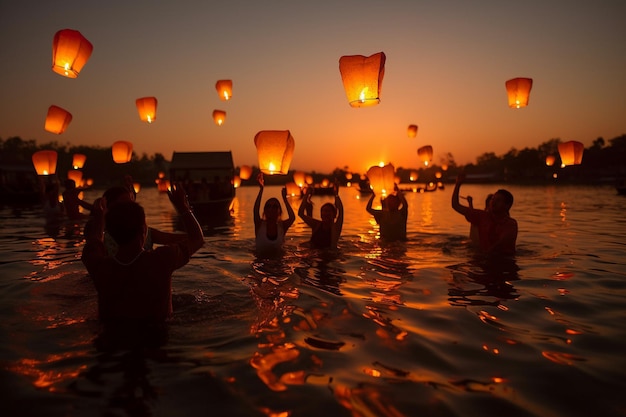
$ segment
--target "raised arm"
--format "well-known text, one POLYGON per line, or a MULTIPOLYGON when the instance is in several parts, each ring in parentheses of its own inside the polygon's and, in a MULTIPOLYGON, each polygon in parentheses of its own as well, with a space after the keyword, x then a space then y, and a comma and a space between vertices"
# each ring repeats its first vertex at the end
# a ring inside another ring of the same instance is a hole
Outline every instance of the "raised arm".
POLYGON ((168 193, 169 198, 181 217, 188 238, 187 243, 190 253, 193 254, 204 245, 204 237, 201 226, 200 226, 191 209, 183 186, 179 184, 173 184, 170 191, 168 193))
POLYGON ((311 200, 311 194, 312 192, 310 188, 307 188, 305 195, 300 205, 298 212, 298 216, 309 226, 313 228, 319 221, 310 216, 305 213, 310 208, 312 204, 310 198, 311 200))
POLYGON ((377 211, 378 210, 373 209, 372 205, 375 197, 375 193, 372 192, 372 193, 369 199, 366 207, 366 211, 372 215, 375 215, 377 211))
POLYGON ((460 187, 465 179, 465 175, 460 173, 457 177, 455 187, 452 194, 452 200, 451 198, 452 208, 460 214, 466 215, 470 208, 466 206, 461 205, 459 198, 460 187))
POLYGON ((259 191, 256 198, 253 209, 254 213, 253 212, 254 217, 255 231, 259 228, 262 220, 260 213, 260 208, 263 191, 264 187, 264 183, 263 174, 259 173, 257 177, 259 184, 259 191))
POLYGON ((340 199, 339 194, 336 194, 335 199, 335 205, 337 209, 337 217, 335 221, 335 226, 337 229, 338 236, 341 232, 344 219, 344 209, 341 198, 340 199))
POLYGON ((286 210, 288 214, 288 219, 283 221, 283 230, 286 232, 289 227, 295 222, 296 216, 294 211, 292 207, 287 198, 287 192, 286 187, 283 187, 282 191, 281 191, 284 204, 286 208, 286 210))

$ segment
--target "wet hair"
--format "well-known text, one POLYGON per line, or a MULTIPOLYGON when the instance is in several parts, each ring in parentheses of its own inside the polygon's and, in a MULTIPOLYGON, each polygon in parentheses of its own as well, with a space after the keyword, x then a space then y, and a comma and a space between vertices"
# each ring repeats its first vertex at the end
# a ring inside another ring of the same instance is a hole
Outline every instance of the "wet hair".
MULTIPOLYGON (((132 199, 132 195, 128 188, 121 186, 113 186, 106 190, 103 194, 103 196, 106 201, 108 207, 115 203, 117 203, 120 198, 125 195, 132 199)), ((126 200, 121 200, 124 201, 126 200)))
POLYGON ((269 204, 274 203, 278 205, 278 218, 280 219, 282 215, 282 207, 278 199, 274 197, 270 198, 265 202, 263 212, 263 216, 265 219, 265 212, 269 204))
POLYGON ((508 190, 502 189, 496 190, 496 194, 498 194, 502 196, 507 206, 507 209, 509 209, 513 206, 514 199, 513 195, 508 190))
POLYGON ((328 207, 332 209, 333 213, 333 218, 337 216, 337 209, 335 205, 331 203, 326 203, 322 205, 320 209, 320 213, 325 209, 323 208, 328 207))
POLYGON ((106 230, 119 245, 125 244, 131 241, 139 235, 144 233, 145 219, 145 213, 143 207, 137 203, 132 201, 124 201, 112 205, 105 215, 105 226, 106 230))
POLYGON ((77 187, 76 186, 75 180, 71 179, 66 179, 64 182, 64 186, 69 189, 73 189, 77 187))

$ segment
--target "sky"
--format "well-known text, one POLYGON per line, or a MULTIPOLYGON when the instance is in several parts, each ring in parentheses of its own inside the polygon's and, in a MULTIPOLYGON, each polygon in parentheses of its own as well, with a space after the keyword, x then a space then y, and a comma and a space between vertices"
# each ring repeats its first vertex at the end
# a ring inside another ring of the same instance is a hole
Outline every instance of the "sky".
POLYGON ((131 141, 136 155, 162 153, 169 161, 173 151, 231 151, 236 165, 258 165, 254 136, 260 130, 289 130, 296 142, 291 169, 326 173, 341 167, 360 173, 381 162, 404 168, 420 167, 416 149, 427 144, 434 148, 433 163, 441 163, 449 152, 457 164, 475 163, 478 156, 492 152, 499 156, 514 149, 534 148, 551 139, 576 140, 589 147, 598 136, 608 140, 626 133, 626 0, 530 0, 525 2, 502 0, 355 0, 177 1, 111 0, 19 1, 0 0, 0 139, 16 136, 42 144, 56 141, 61 144, 109 147, 116 140, 131 141), (342 55, 370 55, 384 51, 386 61, 379 106, 350 108, 340 79, 339 60, 342 55), (93 54, 76 80, 52 72, 52 40, 58 29, 78 29, 94 46, 93 54), (520 76, 534 79, 528 107, 517 109, 508 108, 505 81, 520 76), (48 106, 60 106, 74 115, 65 133, 58 135, 43 130, 48 106), (158 99, 157 121, 149 125, 140 121, 134 99, 151 95, 158 99), (221 79, 233 80, 233 98, 227 102, 219 100, 214 84, 221 79), (211 116, 214 109, 227 111, 226 123, 217 127, 211 116), (411 124, 419 125, 417 137, 409 139, 406 128, 411 124))

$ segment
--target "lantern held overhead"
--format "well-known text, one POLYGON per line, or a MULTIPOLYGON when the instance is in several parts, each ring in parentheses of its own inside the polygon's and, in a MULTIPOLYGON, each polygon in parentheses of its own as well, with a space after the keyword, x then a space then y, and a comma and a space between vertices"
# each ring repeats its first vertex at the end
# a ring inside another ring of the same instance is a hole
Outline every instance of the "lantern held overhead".
POLYGON ((367 107, 379 104, 384 74, 384 69, 386 57, 382 51, 367 57, 360 55, 342 56, 339 61, 339 67, 344 87, 349 104, 353 107, 367 107))
POLYGON ((226 112, 222 110, 214 110, 212 114, 215 123, 219 126, 220 126, 225 122, 226 116, 226 112))
POLYGON ((295 171, 293 175, 293 179, 294 183, 298 185, 300 188, 304 187, 306 178, 306 176, 305 172, 301 171, 295 171))
POLYGON ((572 165, 578 165, 582 163, 583 152, 584 150, 584 146, 581 142, 575 141, 570 141, 558 144, 558 150, 560 155, 561 161, 561 167, 572 165))
POLYGON ((384 196, 393 193, 395 186, 395 167, 391 164, 382 166, 376 165, 369 168, 366 174, 370 184, 370 188, 376 193, 378 193, 384 196))
POLYGON ((53 40, 52 59, 52 70, 61 75, 70 78, 77 78, 81 70, 88 60, 93 50, 93 46, 79 31, 68 29, 63 29, 56 33, 53 40))
POLYGON ((73 170, 69 170, 67 174, 67 178, 70 180, 73 180, 77 187, 81 187, 83 183, 83 172, 79 170, 75 169, 73 170))
POLYGON ((428 145, 426 146, 420 147, 417 151, 418 156, 420 160, 424 163, 425 166, 428 166, 432 160, 433 150, 432 146, 428 145))
POLYGON ((275 174, 287 174, 292 159, 295 146, 294 140, 289 130, 267 130, 258 132, 255 136, 254 140, 257 150, 259 169, 264 173, 272 175, 275 174))
POLYGON ((232 84, 233 86, 232 80, 218 80, 216 83, 216 88, 219 98, 223 101, 229 101, 232 96, 232 84))
POLYGON ((77 153, 73 155, 72 165, 74 169, 78 169, 83 168, 84 165, 86 160, 86 155, 77 153))
POLYGON ((532 86, 533 80, 530 78, 515 78, 508 80, 505 84, 506 88, 508 97, 508 104, 510 108, 519 108, 524 107, 528 105, 529 97, 532 86))
POLYGON ((131 160, 133 147, 132 143, 127 141, 116 141, 112 146, 112 155, 114 162, 119 163, 126 163, 131 160))
POLYGON ((32 161, 35 169, 38 175, 53 175, 56 173, 57 157, 57 152, 53 150, 44 150, 35 152, 32 156, 32 161))
POLYGON ((136 99, 136 105, 141 121, 146 122, 150 124, 156 120, 157 104, 157 99, 154 97, 144 97, 136 99))
POLYGON ((408 126, 408 137, 411 138, 415 138, 417 134, 418 130, 418 126, 413 124, 412 124, 408 126))
POLYGON ((49 107, 46 118, 44 128, 46 131, 57 134, 61 134, 65 131, 72 119, 72 115, 66 110, 54 105, 49 107))

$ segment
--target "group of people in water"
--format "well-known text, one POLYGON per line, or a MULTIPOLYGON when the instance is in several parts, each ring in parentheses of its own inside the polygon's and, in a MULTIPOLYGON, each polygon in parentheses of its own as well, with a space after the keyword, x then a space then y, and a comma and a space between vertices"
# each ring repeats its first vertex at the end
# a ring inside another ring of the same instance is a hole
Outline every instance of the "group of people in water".
MULTIPOLYGON (((104 322, 142 322, 161 323, 172 315, 171 281, 173 272, 188 263, 192 255, 204 245, 203 231, 193 212, 183 187, 173 184, 167 195, 183 222, 185 233, 168 233, 147 227, 144 209, 135 200, 135 194, 126 186, 114 187, 108 190, 90 206, 91 213, 84 229, 85 244, 82 253, 82 260, 95 285, 98 295, 99 317, 104 322)), ((513 195, 505 189, 498 189, 489 199, 485 209, 474 208, 470 197, 467 206, 461 204, 459 193, 466 176, 460 174, 457 179, 452 196, 452 208, 464 216, 473 227, 478 249, 487 255, 514 256, 518 228, 517 222, 508 214, 513 202, 513 195)), ((262 173, 258 175, 259 190, 254 206, 255 241, 257 252, 260 256, 279 254, 282 250, 286 234, 297 218, 287 198, 286 188, 282 188, 282 199, 288 217, 284 219, 280 200, 274 197, 267 199, 261 212, 261 205, 265 185, 262 173)), ((311 230, 310 245, 311 249, 336 250, 341 235, 344 217, 344 209, 336 184, 334 190, 334 203, 327 202, 320 207, 320 219, 313 216, 312 189, 306 190, 297 214, 311 230)), ((373 209, 373 203, 376 195, 372 194, 365 209, 372 215, 379 226, 380 238, 387 241, 401 241, 407 239, 408 204, 402 192, 396 187, 394 193, 381 200, 382 209, 373 209)))

